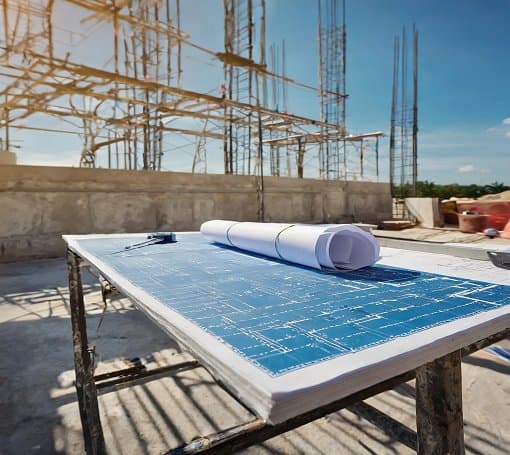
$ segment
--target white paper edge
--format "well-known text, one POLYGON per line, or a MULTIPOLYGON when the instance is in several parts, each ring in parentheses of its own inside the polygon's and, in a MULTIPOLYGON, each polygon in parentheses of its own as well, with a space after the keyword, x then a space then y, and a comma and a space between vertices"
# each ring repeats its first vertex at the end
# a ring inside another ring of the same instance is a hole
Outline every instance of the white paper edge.
POLYGON ((135 286, 95 256, 81 249, 75 242, 83 239, 136 237, 144 234, 117 234, 109 235, 99 234, 95 235, 63 235, 69 248, 98 268, 107 279, 135 302, 135 304, 166 330, 172 336, 190 348, 206 366, 218 375, 234 392, 237 397, 258 415, 274 424, 351 394, 382 381, 415 368, 434 359, 510 327, 510 307, 499 308, 418 332, 409 336, 399 337, 383 344, 314 364, 276 377, 272 377, 254 365, 210 334, 135 286), (306 400, 297 399, 298 394, 304 396, 306 400))
MULTIPOLYGON (((253 365, 215 337, 154 298, 148 293, 134 285, 120 274, 102 261, 98 257, 79 247, 76 241, 83 240, 105 238, 121 238, 128 237, 122 234, 100 235, 64 235, 63 237, 69 248, 98 269, 103 276, 124 294, 132 300, 134 304, 164 329, 171 337, 175 338, 197 355, 208 368, 217 374, 240 400, 245 403, 261 417, 266 418, 272 403, 270 390, 260 386, 260 384, 267 384, 268 374, 253 365), (231 376, 238 377, 234 386, 231 376)), ((131 234, 129 237, 138 237, 145 234, 131 234)))

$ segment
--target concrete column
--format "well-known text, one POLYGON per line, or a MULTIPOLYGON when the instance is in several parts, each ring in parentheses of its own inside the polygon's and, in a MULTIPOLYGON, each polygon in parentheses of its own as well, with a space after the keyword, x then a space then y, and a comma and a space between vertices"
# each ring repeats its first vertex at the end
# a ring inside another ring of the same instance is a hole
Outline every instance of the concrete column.
POLYGON ((17 162, 17 158, 15 153, 14 152, 6 151, 0 151, 0 165, 15 165, 17 162))

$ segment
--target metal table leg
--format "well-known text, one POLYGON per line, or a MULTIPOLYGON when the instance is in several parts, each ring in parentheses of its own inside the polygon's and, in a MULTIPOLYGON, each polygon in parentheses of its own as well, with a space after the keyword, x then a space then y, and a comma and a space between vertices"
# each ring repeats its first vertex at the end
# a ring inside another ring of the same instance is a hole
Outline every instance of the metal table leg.
POLYGON ((67 259, 71 317, 73 337, 73 345, 77 395, 86 451, 90 455, 100 455, 106 453, 103 433, 100 419, 94 375, 93 353, 88 349, 88 343, 80 265, 81 258, 71 251, 67 249, 67 259))
POLYGON ((416 412, 418 447, 418 454, 423 455, 441 454, 460 455, 465 454, 464 442, 462 398, 461 351, 456 351, 416 369, 416 412))

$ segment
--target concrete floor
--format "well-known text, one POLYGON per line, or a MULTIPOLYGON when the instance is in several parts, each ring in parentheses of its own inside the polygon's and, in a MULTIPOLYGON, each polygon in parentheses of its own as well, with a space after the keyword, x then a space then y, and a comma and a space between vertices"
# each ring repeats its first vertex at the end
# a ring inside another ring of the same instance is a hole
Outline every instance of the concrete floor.
MULTIPOLYGON (((0 440, 0 454, 57 453, 75 454, 84 453, 75 391, 73 385, 73 368, 69 311, 65 264, 63 260, 47 260, 21 263, 0 264, 0 440)), ((105 435, 110 453, 145 454, 160 453, 196 436, 226 428, 249 418, 249 413, 213 382, 205 370, 196 369, 170 377, 161 376, 138 382, 135 386, 108 390, 99 397, 105 435)), ((464 408, 467 452, 475 454, 508 454, 510 446, 510 365, 484 351, 465 359, 463 366, 464 408)), ((96 344, 99 357, 99 370, 123 366, 122 359, 150 355, 153 363, 161 365, 178 361, 189 356, 124 299, 114 301, 109 307, 99 331, 96 330, 102 309, 98 286, 90 276, 84 276, 90 338, 96 344)), ((363 418, 364 408, 358 407, 334 414, 245 451, 250 454, 406 454, 412 451, 363 418)), ((410 383, 370 399, 368 403, 414 429, 414 386, 410 383)), ((501 345, 510 347, 506 339, 501 345)))
POLYGON ((371 231, 377 238, 388 238, 406 240, 419 241, 442 244, 466 244, 483 248, 501 250, 510 249, 510 239, 499 237, 491 239, 480 233, 464 233, 459 231, 458 228, 426 228, 420 226, 396 231, 375 229, 371 231))

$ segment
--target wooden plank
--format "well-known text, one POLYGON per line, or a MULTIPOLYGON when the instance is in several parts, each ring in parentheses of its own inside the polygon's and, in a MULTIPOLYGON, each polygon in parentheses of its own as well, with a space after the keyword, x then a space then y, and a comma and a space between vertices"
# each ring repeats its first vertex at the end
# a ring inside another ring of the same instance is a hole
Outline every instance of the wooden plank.
POLYGON ((465 454, 464 443, 462 400, 461 352, 457 351, 426 364, 416 370, 416 414, 418 441, 418 454, 423 455, 443 454, 460 455, 465 454))

